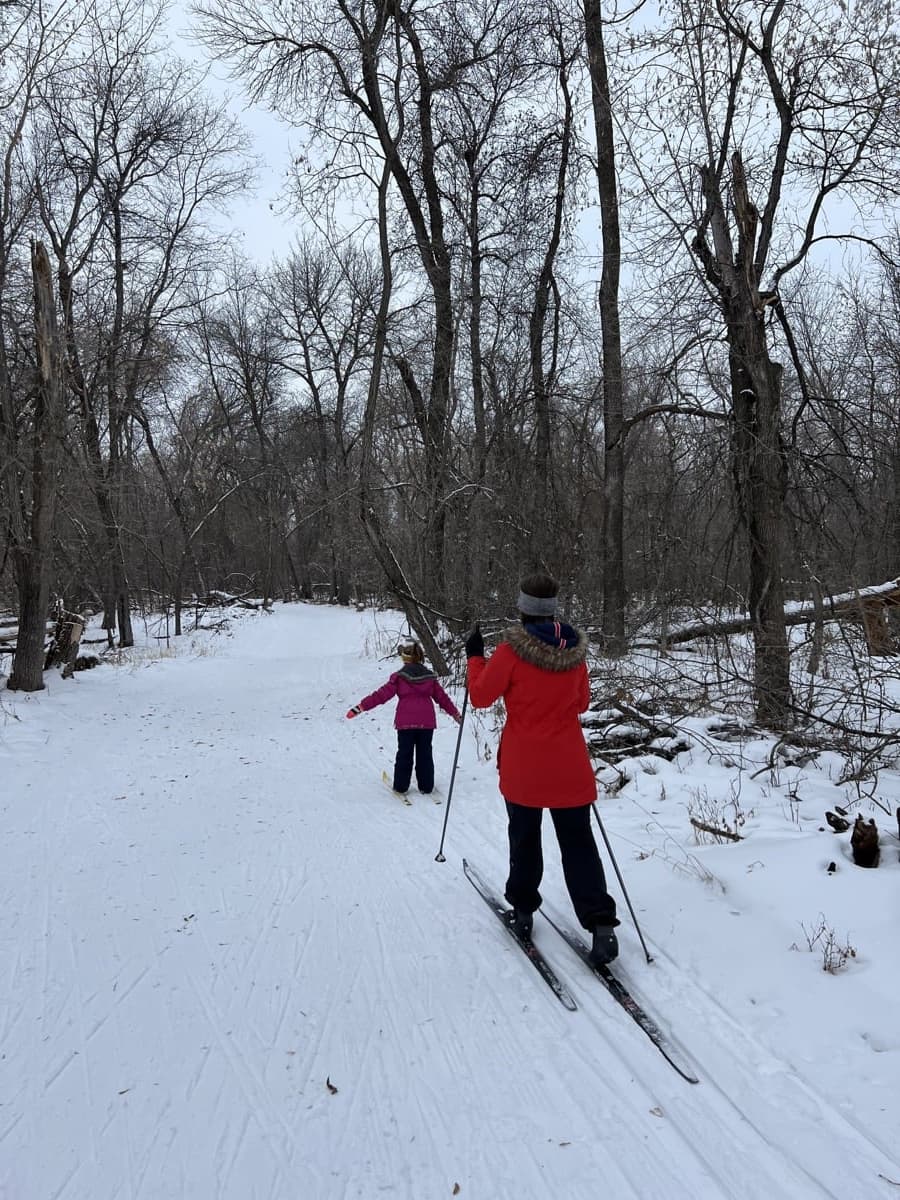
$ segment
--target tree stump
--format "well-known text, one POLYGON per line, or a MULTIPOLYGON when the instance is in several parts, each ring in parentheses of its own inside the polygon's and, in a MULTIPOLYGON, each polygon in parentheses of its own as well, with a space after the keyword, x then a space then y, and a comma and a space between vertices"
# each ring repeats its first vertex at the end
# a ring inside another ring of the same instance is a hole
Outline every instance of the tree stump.
POLYGON ((890 628, 885 601, 880 597, 863 597, 859 603, 859 614, 866 641, 868 651, 871 656, 891 656, 897 654, 897 647, 890 628))
POLYGON ((63 665, 62 677, 66 679, 72 677, 78 655, 80 643, 86 623, 84 615, 65 611, 60 611, 43 669, 48 670, 59 663, 63 665))
POLYGON ((854 861, 859 867, 872 868, 878 866, 879 856, 879 836, 875 821, 871 819, 867 822, 861 815, 856 818, 851 837, 851 845, 854 861))

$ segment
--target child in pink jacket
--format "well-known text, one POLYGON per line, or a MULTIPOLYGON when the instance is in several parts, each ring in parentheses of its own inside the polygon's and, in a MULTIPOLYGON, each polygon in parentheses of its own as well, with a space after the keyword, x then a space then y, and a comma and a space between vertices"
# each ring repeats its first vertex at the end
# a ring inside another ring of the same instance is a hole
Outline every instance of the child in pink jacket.
POLYGON ((397 696, 398 701, 394 722, 397 732, 398 746, 393 775, 393 790, 404 795, 410 786, 414 762, 417 785, 421 793, 430 794, 434 786, 434 765, 432 751, 433 732, 436 727, 435 702, 458 723, 461 719, 460 714, 430 669, 424 665, 424 655, 421 647, 415 640, 401 645, 398 649, 404 665, 400 670, 392 674, 387 682, 350 709, 346 715, 349 720, 397 696))

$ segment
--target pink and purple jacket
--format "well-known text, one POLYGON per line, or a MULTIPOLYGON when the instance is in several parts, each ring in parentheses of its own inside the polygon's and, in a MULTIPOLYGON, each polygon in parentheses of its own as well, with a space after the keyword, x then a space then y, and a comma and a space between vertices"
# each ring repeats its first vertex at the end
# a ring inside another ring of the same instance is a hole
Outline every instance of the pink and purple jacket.
POLYGON ((394 723, 395 729, 436 729, 435 701, 450 717, 457 718, 460 714, 432 672, 421 663, 410 663, 391 675, 387 682, 360 702, 360 706, 365 712, 397 696, 398 700, 394 723))

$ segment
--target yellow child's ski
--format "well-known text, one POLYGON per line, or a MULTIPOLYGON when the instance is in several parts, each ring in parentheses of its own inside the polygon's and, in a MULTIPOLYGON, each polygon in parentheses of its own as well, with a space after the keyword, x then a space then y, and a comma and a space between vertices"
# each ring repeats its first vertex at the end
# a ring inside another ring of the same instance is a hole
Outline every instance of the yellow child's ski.
POLYGON ((412 805, 412 801, 406 794, 398 792, 393 788, 391 779, 387 772, 383 770, 382 777, 382 781, 384 784, 393 795, 401 799, 405 805, 410 806, 412 805))

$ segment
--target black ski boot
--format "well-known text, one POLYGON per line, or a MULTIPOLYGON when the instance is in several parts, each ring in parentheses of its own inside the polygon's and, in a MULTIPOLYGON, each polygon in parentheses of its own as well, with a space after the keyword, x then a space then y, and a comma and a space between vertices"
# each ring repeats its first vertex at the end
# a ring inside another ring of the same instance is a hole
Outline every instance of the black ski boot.
POLYGON ((527 940, 531 939, 533 927, 533 913, 517 908, 513 908, 513 912, 511 924, 513 929, 519 937, 527 940))
POLYGON ((617 938, 613 926, 598 925, 592 929, 592 945, 589 956, 592 962, 599 966, 607 965, 616 959, 619 951, 617 938))

